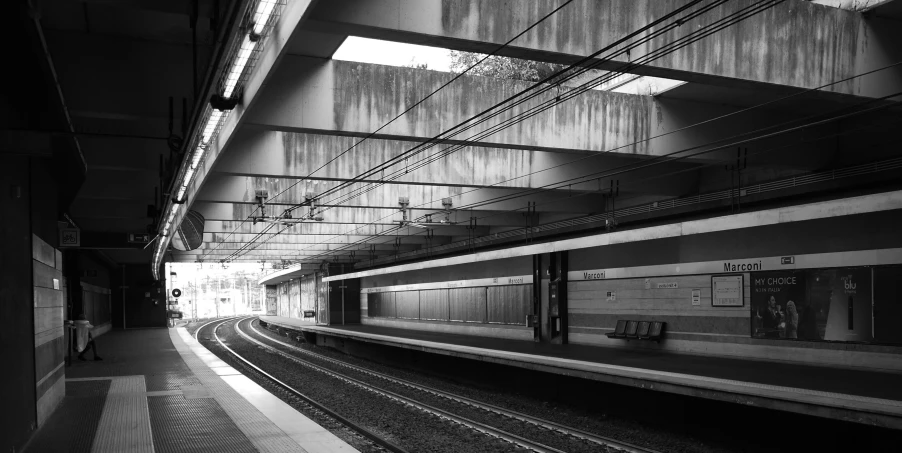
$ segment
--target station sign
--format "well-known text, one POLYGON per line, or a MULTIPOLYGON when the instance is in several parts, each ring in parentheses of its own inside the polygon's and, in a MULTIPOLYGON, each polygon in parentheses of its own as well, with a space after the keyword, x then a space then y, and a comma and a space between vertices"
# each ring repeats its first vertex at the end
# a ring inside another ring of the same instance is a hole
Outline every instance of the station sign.
POLYGON ((150 242, 150 234, 146 233, 128 233, 128 242, 133 243, 142 243, 146 244, 146 243, 150 242))
POLYGON ((63 228, 59 230, 59 247, 80 247, 80 230, 76 228, 63 228))

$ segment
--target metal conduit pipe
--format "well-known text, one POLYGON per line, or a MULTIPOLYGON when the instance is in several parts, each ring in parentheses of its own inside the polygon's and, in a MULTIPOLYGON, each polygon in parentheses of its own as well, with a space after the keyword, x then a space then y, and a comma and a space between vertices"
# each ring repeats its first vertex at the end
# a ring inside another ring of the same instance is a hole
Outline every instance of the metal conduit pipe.
POLYGON ((40 40, 43 55, 48 65, 61 106, 68 132, 72 135, 72 141, 82 163, 84 172, 87 172, 87 164, 82 151, 73 126, 59 80, 47 43, 40 20, 41 15, 39 10, 34 4, 33 0, 28 0, 28 13, 34 24, 36 32, 40 40))

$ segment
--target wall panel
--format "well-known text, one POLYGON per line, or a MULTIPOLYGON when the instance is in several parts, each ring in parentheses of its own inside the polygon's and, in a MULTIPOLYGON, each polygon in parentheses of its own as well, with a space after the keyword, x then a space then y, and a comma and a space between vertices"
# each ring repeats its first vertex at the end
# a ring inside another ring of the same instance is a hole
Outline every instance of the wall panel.
POLYGON ((485 323, 487 319, 486 306, 486 287, 478 287, 476 288, 455 288, 449 289, 450 318, 452 321, 475 322, 485 323))
POLYGON ((301 298, 300 280, 294 280, 289 282, 288 283, 288 291, 289 313, 289 317, 296 318, 301 318, 302 316, 300 312, 301 298))
POLYGON ((498 286, 486 288, 487 308, 487 322, 492 323, 526 325, 526 316, 531 313, 532 297, 532 289, 531 285, 515 285, 513 286, 498 286))
POLYGON ((396 293, 383 293, 381 298, 382 306, 381 304, 382 313, 384 317, 391 317, 393 318, 397 317, 397 309, 395 297, 396 297, 396 293))
POLYGON ((413 319, 420 319, 420 291, 405 291, 395 293, 395 299, 398 318, 413 319))
MULTIPOLYGON (((316 277, 314 273, 305 277, 302 277, 300 281, 300 311, 301 309, 300 317, 303 317, 303 311, 308 310, 316 310, 317 296, 316 277)), ((312 321, 313 321, 313 318, 307 318, 312 321)))
MULTIPOLYGON (((32 235, 32 248, 33 256, 32 269, 36 277, 33 282, 34 362, 34 380, 38 426, 42 425, 59 404, 64 394, 64 372, 63 368, 65 351, 64 321, 65 315, 65 303, 62 291, 62 265, 61 254, 49 244, 36 235, 32 235)), ((96 304, 93 300, 88 307, 93 309, 96 304)), ((92 310, 88 315, 94 315, 92 310)))
POLYGON ((436 289, 432 290, 420 290, 420 319, 427 320, 435 320, 450 321, 449 293, 449 289, 436 289))

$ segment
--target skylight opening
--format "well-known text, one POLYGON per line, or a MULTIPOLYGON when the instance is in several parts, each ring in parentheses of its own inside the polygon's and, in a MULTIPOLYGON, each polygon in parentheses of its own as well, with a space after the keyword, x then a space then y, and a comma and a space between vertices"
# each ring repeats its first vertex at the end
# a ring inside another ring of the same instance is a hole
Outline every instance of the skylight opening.
POLYGON ((449 49, 388 41, 349 36, 334 54, 333 59, 338 60, 403 67, 413 67, 445 72, 450 72, 451 57, 449 49))
POLYGON ((687 83, 684 81, 655 77, 645 76, 634 76, 630 79, 608 91, 619 93, 641 95, 654 96, 658 95, 687 83))
MULTIPOLYGON (((483 58, 485 54, 454 51, 450 49, 349 36, 334 54, 333 59, 347 61, 403 67, 410 67, 445 72, 460 72, 483 58)), ((469 74, 506 79, 516 79, 528 81, 539 81, 563 69, 564 65, 496 56, 488 59, 472 70, 469 74)), ((638 95, 655 96, 682 85, 687 82, 676 80, 623 73, 591 88, 595 90, 638 95)), ((574 88, 606 74, 604 70, 592 70, 562 84, 574 88)))

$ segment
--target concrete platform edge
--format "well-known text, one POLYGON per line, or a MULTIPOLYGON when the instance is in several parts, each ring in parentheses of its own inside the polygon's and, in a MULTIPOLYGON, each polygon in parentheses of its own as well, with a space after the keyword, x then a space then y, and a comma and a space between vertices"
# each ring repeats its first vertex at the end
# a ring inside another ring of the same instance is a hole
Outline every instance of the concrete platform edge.
POLYGON ((261 452, 295 451, 300 452, 355 452, 355 449, 298 411, 221 360, 192 337, 184 327, 170 329, 170 336, 176 349, 188 365, 236 424, 261 452), (205 372, 198 372, 199 365, 206 368, 205 372))
POLYGON ((514 366, 546 372, 576 376, 599 381, 697 397, 817 416, 902 430, 902 401, 898 401, 788 387, 784 387, 700 376, 627 367, 490 349, 456 345, 412 339, 404 339, 374 334, 344 331, 323 326, 299 325, 288 323, 271 316, 260 316, 263 320, 275 325, 354 340, 362 341, 514 366))

